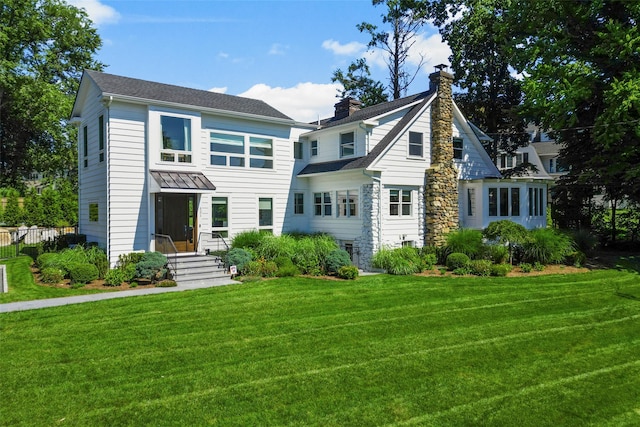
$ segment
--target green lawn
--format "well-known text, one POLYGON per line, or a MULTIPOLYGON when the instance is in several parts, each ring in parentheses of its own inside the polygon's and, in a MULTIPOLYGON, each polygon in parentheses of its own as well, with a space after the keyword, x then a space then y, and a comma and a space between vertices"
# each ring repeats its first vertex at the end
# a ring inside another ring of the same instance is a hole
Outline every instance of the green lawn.
POLYGON ((612 270, 564 276, 497 278, 369 276, 353 282, 292 278, 184 292, 135 297, 0 315, 0 419, 3 425, 132 426, 262 425, 333 426, 361 425, 640 426, 640 275, 612 270))

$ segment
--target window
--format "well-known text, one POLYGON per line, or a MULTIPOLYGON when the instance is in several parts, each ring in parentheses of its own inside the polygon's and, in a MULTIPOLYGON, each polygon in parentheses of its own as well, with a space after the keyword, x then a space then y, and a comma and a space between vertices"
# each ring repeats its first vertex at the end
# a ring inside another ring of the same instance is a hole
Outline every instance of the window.
POLYGON ((453 138, 453 158, 456 159, 463 159, 463 139, 461 138, 453 138))
POLYGON ((506 167, 508 168, 512 168, 513 166, 513 156, 509 155, 507 155, 506 158, 506 167))
POLYGON ((104 160, 104 155, 105 137, 104 116, 100 115, 102 116, 99 116, 98 124, 99 140, 99 162, 103 162, 104 160))
POLYGON ((273 203, 271 198, 259 198, 259 228, 269 231, 272 231, 271 227, 273 226, 273 203))
POLYGON ((304 214, 304 193, 294 193, 294 214, 300 215, 304 214))
POLYGON ((501 154, 500 159, 500 168, 502 169, 506 168, 506 154, 501 154))
POLYGON ((356 217, 358 214, 358 190, 348 190, 346 191, 340 191, 337 193, 338 205, 338 216, 349 217, 356 217))
POLYGON ((191 120, 184 118, 165 116, 161 116, 162 142, 161 160, 169 162, 191 163, 191 120))
POLYGON ((520 188, 511 188, 511 216, 520 216, 520 188))
POLYGON ((83 165, 85 168, 88 167, 88 130, 87 126, 84 126, 83 129, 83 165))
POLYGON ((212 197, 212 228, 214 232, 219 233, 223 237, 228 237, 228 199, 225 197, 212 197))
POLYGON ((409 132, 409 156, 423 157, 423 134, 415 132, 409 132))
POLYGON ((344 157, 353 156, 355 153, 355 146, 354 131, 349 133, 341 134, 340 137, 340 157, 344 157))
POLYGON ((520 216, 520 189, 516 187, 503 187, 499 188, 488 188, 489 204, 489 216, 520 216))
POLYGON ((312 157, 318 155, 318 141, 316 140, 310 142, 310 154, 312 157))
POLYGON ((468 188, 467 191, 467 216, 474 216, 475 208, 475 189, 473 188, 468 188))
POLYGON ((528 192, 529 198, 529 216, 545 216, 546 212, 544 201, 544 192, 543 188, 529 188, 528 192))
POLYGON ((99 220, 99 208, 98 203, 90 203, 89 206, 89 221, 92 222, 98 222, 99 220))
POLYGON ((411 190, 407 190, 392 189, 390 192, 390 203, 389 208, 391 216, 411 216, 411 207, 412 203, 411 190))
POLYGON ((295 141, 294 144, 294 159, 303 159, 303 143, 298 141, 295 141))
POLYGON ((552 157, 550 160, 549 158, 549 172, 551 173, 555 173, 554 160, 552 157))
POLYGON ((332 216, 332 211, 331 192, 323 192, 321 193, 314 193, 314 216, 332 216))
POLYGON ((273 143, 272 139, 256 137, 249 137, 250 157, 250 168, 256 168, 273 169, 273 143))
POLYGON ((216 133, 212 132, 210 135, 210 149, 212 153, 210 157, 210 161, 211 165, 222 166, 245 167, 244 150, 244 136, 240 135, 236 135, 216 133))

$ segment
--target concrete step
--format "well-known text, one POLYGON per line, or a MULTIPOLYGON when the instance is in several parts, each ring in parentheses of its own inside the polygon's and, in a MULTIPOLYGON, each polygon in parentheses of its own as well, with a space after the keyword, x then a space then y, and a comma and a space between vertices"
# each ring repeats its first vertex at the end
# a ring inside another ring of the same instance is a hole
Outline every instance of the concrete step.
POLYGON ((217 280, 231 277, 225 268, 223 260, 219 257, 215 256, 197 255, 189 255, 187 256, 179 256, 169 261, 175 265, 175 271, 172 271, 174 280, 179 284, 207 281, 208 280, 217 280))

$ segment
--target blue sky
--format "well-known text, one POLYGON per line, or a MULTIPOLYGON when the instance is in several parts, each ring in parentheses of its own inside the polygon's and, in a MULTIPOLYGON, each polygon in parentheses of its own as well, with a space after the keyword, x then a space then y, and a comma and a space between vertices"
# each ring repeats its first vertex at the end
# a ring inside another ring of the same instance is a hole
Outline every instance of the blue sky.
MULTIPOLYGON (((239 0, 233 1, 203 0, 66 0, 71 4, 86 9, 104 42, 97 59, 107 65, 105 72, 131 77, 254 98, 262 99, 296 120, 311 121, 332 115, 338 87, 330 81, 333 71, 339 68, 346 69, 355 58, 366 57, 374 78, 387 82, 387 73, 381 52, 367 50, 368 37, 357 30, 356 25, 364 21, 382 26, 380 15, 384 12, 383 6, 373 7, 370 0, 239 0)), ((422 54, 426 62, 410 89, 409 94, 425 90, 428 86, 428 75, 436 64, 448 62, 449 50, 442 42, 435 28, 425 25, 409 58, 415 63, 422 54)))

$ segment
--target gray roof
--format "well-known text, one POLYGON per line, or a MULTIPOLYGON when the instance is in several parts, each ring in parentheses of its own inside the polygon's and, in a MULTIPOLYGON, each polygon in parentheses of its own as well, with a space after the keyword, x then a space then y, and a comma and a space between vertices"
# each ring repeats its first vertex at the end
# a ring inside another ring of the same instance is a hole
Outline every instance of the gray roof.
POLYGON ((216 188, 214 184, 200 172, 177 172, 165 171, 151 170, 150 173, 154 179, 162 189, 198 190, 215 190, 216 188))
POLYGON ((433 94, 434 90, 430 90, 424 92, 371 106, 356 111, 344 118, 336 120, 334 117, 325 119, 320 122, 321 128, 326 128, 369 119, 397 109, 417 101, 422 100, 433 94))
POLYGON ((93 80, 104 94, 132 97, 150 101, 158 101, 197 107, 215 109, 288 120, 292 119, 269 105, 264 101, 201 90, 131 78, 114 75, 91 70, 85 70, 85 74, 93 80))
POLYGON ((561 146, 554 141, 550 141, 546 142, 536 142, 532 143, 532 145, 539 156, 558 156, 561 146))
MULTIPOLYGON (((374 147, 366 156, 329 162, 309 164, 301 171, 298 174, 298 176, 343 170, 348 170, 366 168, 372 164, 397 137, 400 133, 418 113, 424 106, 428 99, 426 95, 420 98, 416 95, 412 100, 417 100, 422 99, 422 102, 412 107, 402 118, 374 147)), ((390 111, 403 105, 409 104, 414 101, 410 101, 403 104, 398 104, 390 109, 378 109, 378 111, 390 111)), ((365 120, 383 113, 379 112, 377 114, 368 116, 358 120, 365 120)), ((373 106, 359 111, 364 111, 377 106, 373 106)), ((353 113, 349 118, 353 117, 357 113, 353 113)), ((396 103, 394 101, 385 104, 396 103)), ((429 93, 425 92, 421 95, 429 93)))

